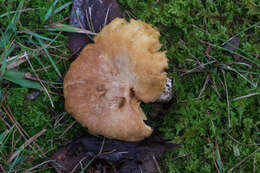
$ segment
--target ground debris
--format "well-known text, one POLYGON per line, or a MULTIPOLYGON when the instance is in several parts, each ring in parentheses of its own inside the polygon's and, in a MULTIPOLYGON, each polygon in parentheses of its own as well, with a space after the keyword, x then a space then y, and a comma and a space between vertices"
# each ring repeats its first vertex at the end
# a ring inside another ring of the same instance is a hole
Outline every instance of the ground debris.
MULTIPOLYGON (((94 32, 98 33, 103 27, 117 17, 122 17, 122 12, 121 14, 120 8, 116 0, 74 0, 70 17, 70 25, 74 26, 75 27, 81 28, 94 32)), ((69 35, 69 39, 68 46, 72 54, 72 58, 75 59, 78 55, 79 53, 82 49, 86 45, 93 42, 91 37, 81 33, 70 33, 69 35)))
POLYGON ((234 51, 239 47, 240 43, 240 37, 235 37, 231 38, 225 45, 224 43, 224 48, 228 50, 232 53, 234 51))
POLYGON ((153 135, 151 137, 139 142, 126 142, 117 140, 109 139, 104 139, 92 136, 87 136, 81 137, 75 140, 71 143, 63 147, 62 147, 52 154, 51 159, 56 161, 50 164, 56 171, 58 173, 80 172, 82 169, 89 173, 133 173, 152 173, 159 169, 156 160, 159 160, 163 153, 171 151, 176 147, 176 144, 169 143, 169 141, 163 139, 157 136, 153 135))

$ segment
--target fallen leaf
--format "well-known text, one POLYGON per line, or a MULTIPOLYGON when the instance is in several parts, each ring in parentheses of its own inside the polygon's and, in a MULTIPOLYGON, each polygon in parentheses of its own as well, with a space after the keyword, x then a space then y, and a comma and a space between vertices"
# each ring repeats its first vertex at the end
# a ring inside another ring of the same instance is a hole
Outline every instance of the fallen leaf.
POLYGON ((93 136, 81 137, 75 140, 66 146, 62 147, 52 154, 51 159, 56 161, 50 164, 55 168, 56 172, 59 173, 79 172, 84 168, 88 171, 86 172, 114 173, 115 171, 119 173, 154 173, 157 169, 157 167, 154 159, 159 160, 162 155, 166 152, 172 151, 177 145, 172 143, 157 136, 153 135, 151 137, 139 142, 128 142, 116 140, 108 139, 103 139, 93 136))
MULTIPOLYGON (((70 25, 97 33, 107 24, 117 17, 122 17, 122 14, 119 7, 118 3, 114 0, 74 0, 70 17, 70 25)), ((72 53, 72 58, 75 59, 78 55, 79 53, 86 44, 91 43, 93 42, 91 36, 85 35, 87 34, 77 33, 69 33, 69 39, 68 46, 70 50, 72 53)))
POLYGON ((234 37, 228 41, 224 46, 224 48, 228 50, 232 53, 234 51, 239 47, 240 43, 240 38, 238 37, 234 37))

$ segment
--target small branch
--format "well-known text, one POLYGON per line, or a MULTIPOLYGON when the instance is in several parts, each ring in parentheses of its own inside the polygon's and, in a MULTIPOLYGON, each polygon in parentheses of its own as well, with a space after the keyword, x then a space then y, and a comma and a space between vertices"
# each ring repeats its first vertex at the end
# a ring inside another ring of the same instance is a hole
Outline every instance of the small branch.
POLYGON ((2 164, 0 164, 0 167, 3 172, 3 173, 7 173, 4 168, 2 164))
POLYGON ((256 158, 256 154, 254 154, 253 168, 253 173, 256 173, 256 163, 257 165, 256 161, 257 163, 256 158))
POLYGON ((162 172, 156 159, 154 155, 153 156, 153 160, 156 166, 158 172, 161 173, 162 173, 162 172))
POLYGON ((18 150, 11 155, 7 162, 8 163, 12 162, 15 157, 20 154, 20 152, 30 144, 44 133, 46 132, 46 129, 41 130, 39 133, 38 133, 32 137, 27 140, 24 144, 20 146, 18 150))
POLYGON ((238 167, 245 161, 249 159, 252 155, 255 155, 259 150, 260 152, 260 146, 259 148, 254 151, 254 152, 250 154, 246 157, 237 163, 234 167, 230 168, 227 172, 231 172, 238 167))
POLYGON ((75 121, 71 123, 64 131, 59 137, 60 139, 62 137, 72 128, 75 123, 76 125, 76 121, 75 121))
POLYGON ((233 101, 235 101, 246 98, 258 95, 260 95, 260 93, 256 92, 257 93, 253 93, 246 95, 234 98, 233 101))
POLYGON ((224 70, 221 70, 223 75, 224 80, 224 84, 226 95, 227 108, 228 116, 228 124, 230 128, 231 126, 230 111, 230 107, 229 96, 227 87, 226 76, 225 78, 226 74, 224 70))
POLYGON ((201 98, 201 96, 205 90, 210 78, 210 76, 211 75, 207 74, 206 79, 202 88, 200 92, 200 93, 197 98, 201 98))
POLYGON ((30 168, 23 172, 23 173, 27 173, 30 172, 35 169, 43 165, 48 163, 55 162, 55 160, 49 160, 45 161, 30 168))

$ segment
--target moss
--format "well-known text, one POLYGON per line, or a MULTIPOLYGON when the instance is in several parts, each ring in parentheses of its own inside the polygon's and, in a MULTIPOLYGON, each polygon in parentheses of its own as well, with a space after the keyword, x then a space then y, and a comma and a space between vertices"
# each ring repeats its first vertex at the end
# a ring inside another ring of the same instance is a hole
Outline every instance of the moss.
MULTIPOLYGON (((260 120, 259 95, 246 98, 236 101, 232 99, 249 94, 260 92, 259 87, 254 87, 251 83, 259 83, 260 70, 259 65, 260 39, 259 35, 260 31, 259 27, 251 27, 259 22, 259 17, 250 6, 250 2, 260 5, 257 0, 221 0, 217 1, 207 0, 194 0, 190 1, 176 0, 162 0, 158 1, 150 0, 118 0, 123 10, 127 10, 129 14, 147 22, 158 28, 161 34, 162 49, 167 51, 167 56, 169 60, 169 76, 173 78, 174 84, 175 101, 170 106, 168 112, 157 120, 151 123, 158 128, 161 135, 181 145, 173 152, 167 154, 161 164, 164 172, 216 172, 216 164, 219 170, 222 162, 226 171, 251 153, 256 150, 257 146, 244 144, 260 143, 260 138, 259 134, 260 120), (222 49, 223 43, 235 35, 240 38, 240 47, 234 51, 242 56, 236 56, 222 49), (203 68, 198 72, 184 74, 184 72, 197 67, 204 63, 203 68), (201 98, 197 98, 202 89, 208 74, 210 79, 203 92, 201 98), (223 71, 225 75, 229 99, 229 108, 227 105, 225 85, 223 71), (228 120, 228 108, 230 112, 230 128, 228 120), (227 65, 234 69, 228 71, 227 65), (221 161, 218 154, 217 150, 219 150, 221 161), (217 61, 210 64, 213 60, 217 61)), ((64 112, 64 102, 61 89, 55 89, 49 86, 47 88, 56 94, 51 94, 55 107, 51 107, 50 100, 44 91, 35 101, 26 100, 25 96, 33 90, 13 86, 6 89, 8 105, 16 119, 31 137, 44 128, 48 130, 36 141, 47 154, 47 159, 57 147, 73 139, 76 134, 85 130, 78 124, 74 125, 63 137, 59 137, 74 120, 64 112), (64 117, 58 122, 63 115, 64 117)), ((46 37, 53 39, 58 33, 46 31, 45 26, 49 23, 58 22, 65 23, 64 19, 69 15, 69 7, 63 10, 48 21, 44 23, 44 17, 53 1, 26 0, 24 8, 34 8, 22 14, 20 21, 23 26, 46 37)), ((58 56, 69 57, 69 52, 67 48, 67 33, 61 33, 53 45, 61 47, 48 49, 55 61, 59 60, 58 56)), ((24 162, 19 164, 15 168, 25 170, 45 160, 36 153, 27 147, 22 156, 24 162), (31 162, 30 155, 34 155, 35 160, 31 162)), ((50 82, 59 82, 59 77, 52 66, 46 71, 42 70, 37 73, 43 79, 50 82)), ((0 0, 0 11, 6 12, 17 8, 18 1, 10 0, 6 1, 0 0)), ((234 171, 245 172, 253 170, 253 157, 252 156, 234 171)), ((152 104, 144 104, 143 109, 153 121, 152 112, 156 111, 152 104)), ((65 61, 56 65, 64 75, 70 62, 65 61)), ((44 52, 38 56, 45 67, 51 63, 44 52)), ((27 62, 19 67, 18 71, 33 72, 27 62)), ((6 26, 10 21, 10 17, 1 17, 0 22, 0 27, 6 26)), ((36 59, 30 59, 35 69, 43 68, 36 59)), ((36 39, 27 40, 27 45, 35 48, 36 39)), ((0 119, 0 134, 7 128, 0 119)), ((256 166, 259 167, 260 161, 259 153, 256 153, 256 166)), ((67 1, 63 0, 57 3, 58 8, 67 1)), ((6 145, 6 153, 11 152, 11 147, 6 145)), ((25 140, 21 140, 16 146, 22 145, 25 140)), ((17 132, 15 138, 21 136, 17 132)), ((11 145, 11 139, 6 143, 11 145)))

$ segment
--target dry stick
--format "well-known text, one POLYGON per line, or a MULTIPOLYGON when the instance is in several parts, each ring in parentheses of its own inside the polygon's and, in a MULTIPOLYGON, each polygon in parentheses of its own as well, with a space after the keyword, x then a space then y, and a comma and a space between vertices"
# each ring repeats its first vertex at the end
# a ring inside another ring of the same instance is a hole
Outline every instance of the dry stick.
MULTIPOLYGON (((18 129, 19 133, 23 136, 24 140, 27 140, 27 137, 25 137, 29 134, 25 133, 24 135, 24 132, 21 127, 19 123, 20 122, 17 122, 15 118, 10 114, 9 113, 8 111, 7 113, 7 109, 2 105, 3 110, 4 110, 10 119, 14 124, 14 126, 18 129)), ((36 152, 35 148, 31 145, 29 145, 30 148, 36 152)))
POLYGON ((204 69, 206 65, 208 65, 212 64, 216 62, 215 60, 211 61, 207 63, 199 63, 201 64, 196 67, 190 70, 185 71, 185 73, 180 76, 182 76, 187 75, 185 74, 196 72, 200 72, 204 69))
POLYGON ((224 172, 225 168, 224 170, 224 167, 221 157, 219 149, 219 147, 216 137, 215 138, 215 144, 217 149, 217 153, 219 157, 221 165, 222 165, 222 171, 220 172, 224 172))
POLYGON ((231 127, 230 112, 230 108, 229 97, 228 92, 226 79, 225 75, 225 71, 223 70, 221 70, 223 75, 224 80, 224 84, 226 95, 227 106, 228 116, 228 121, 229 127, 231 127))
POLYGON ((256 173, 256 154, 254 155, 253 168, 253 173, 256 173))
POLYGON ((228 133, 227 134, 232 140, 241 145, 248 146, 259 146, 260 144, 255 144, 257 143, 253 144, 255 143, 249 144, 244 144, 235 139, 235 138, 228 133))
MULTIPOLYGON (((79 165, 80 165, 82 161, 83 161, 88 157, 83 157, 76 166, 72 169, 71 173, 74 173, 76 170, 78 166, 79 165)), ((89 161, 94 161, 92 160, 94 157, 89 161)))
POLYGON ((33 168, 30 168, 27 170, 22 173, 26 173, 30 172, 35 169, 43 165, 51 162, 55 162, 55 160, 48 160, 46 161, 45 161, 32 167, 33 168))
MULTIPOLYGON (((29 56, 26 51, 25 53, 21 55, 17 55, 13 57, 10 57, 9 60, 8 58, 6 62, 8 62, 17 58, 18 58, 18 61, 12 63, 8 65, 7 64, 7 69, 9 69, 9 70, 17 67, 21 64, 27 61, 25 59, 21 59, 27 56, 29 57, 29 56)), ((28 48, 31 50, 37 52, 36 54, 37 56, 40 55, 40 54, 43 49, 43 48, 34 49, 28 48)), ((56 40, 58 37, 59 36, 55 36, 55 37, 51 42, 46 45, 46 50, 55 40, 56 42, 56 40)), ((20 45, 20 44, 18 41, 17 43, 20 45)))
POLYGON ((25 53, 11 57, 6 59, 6 63, 7 62, 17 59, 21 59, 25 57, 26 53, 25 51, 25 53))
POLYGON ((141 173, 143 173, 142 169, 140 165, 138 165, 140 172, 141 173))
POLYGON ((25 149, 23 148, 25 148, 31 143, 43 134, 46 130, 47 129, 44 129, 42 130, 38 133, 26 141, 24 144, 20 146, 18 150, 11 155, 7 162, 9 163, 12 162, 15 157, 20 154, 21 151, 25 149))
POLYGON ((54 57, 57 57, 65 61, 68 61, 69 59, 70 58, 65 58, 62 56, 57 55, 49 52, 50 55, 54 57))
MULTIPOLYGON (((99 153, 92 158, 88 163, 86 166, 89 166, 102 152, 104 147, 105 141, 105 136, 103 139, 99 153)), ((72 169, 71 173, 72 173, 77 169, 78 165, 79 165, 83 164, 81 162, 85 160, 87 157, 83 157, 77 165, 72 169)))
POLYGON ((191 154, 186 154, 184 155, 178 156, 172 159, 172 161, 174 161, 180 158, 186 157, 191 154))
POLYGON ((256 95, 260 95, 260 93, 258 92, 254 93, 253 93, 246 95, 234 98, 233 101, 235 101, 246 98, 251 97, 256 95))
MULTIPOLYGON (((46 70, 52 67, 52 65, 47 65, 49 66, 44 66, 46 67, 42 68, 35 70, 35 72, 39 72, 45 70, 46 70)), ((61 59, 56 62, 53 64, 57 64, 61 62, 62 60, 61 59)))
POLYGON ((200 93, 197 98, 201 98, 201 96, 205 90, 210 78, 210 74, 207 74, 206 79, 203 85, 203 87, 200 92, 200 93))
MULTIPOLYGON (((24 130, 18 121, 17 121, 12 113, 12 112, 8 104, 5 105, 7 106, 6 109, 3 105, 3 108, 5 108, 5 112, 7 113, 9 117, 13 122, 15 126, 16 126, 18 130, 25 140, 30 137, 28 133, 24 130)), ((33 140, 33 144, 39 149, 37 150, 42 152, 40 153, 44 156, 45 156, 42 151, 41 147, 36 143, 33 140)), ((36 151, 30 144, 30 148, 36 152, 36 151)), ((39 156, 41 157, 40 154, 39 156)))
POLYGON ((3 172, 3 173, 7 173, 4 168, 2 164, 0 164, 0 167, 3 172))
POLYGON ((6 66, 8 67, 5 67, 9 70, 13 69, 17 67, 21 64, 25 62, 27 60, 23 59, 20 59, 16 61, 6 66))
POLYGON ((214 164, 216 168, 218 173, 221 173, 219 169, 215 160, 214 159, 214 164))
POLYGON ((212 80, 213 81, 213 85, 212 86, 215 91, 217 94, 219 98, 221 98, 220 94, 217 88, 216 82, 214 76, 212 80))
POLYGON ((92 7, 87 8, 90 10, 88 10, 89 12, 90 22, 91 28, 93 31, 94 33, 95 31, 95 29, 93 24, 92 13, 92 7))
POLYGON ((43 83, 47 84, 47 85, 56 89, 58 88, 62 88, 61 87, 57 87, 49 82, 38 78, 33 76, 29 73, 25 73, 24 76, 24 78, 31 80, 40 82, 41 81, 43 83))
MULTIPOLYGON (((90 24, 90 20, 91 20, 89 16, 89 11, 87 7, 86 9, 86 16, 87 22, 89 29, 93 31, 94 33, 95 31, 95 29, 91 27, 91 23, 93 23, 92 21, 90 24)), ((87 36, 90 40, 94 41, 93 40, 92 35, 91 37, 88 33, 87 36)), ((79 19, 78 21, 80 21, 79 19)))
POLYGON ((0 111, 0 117, 1 119, 8 128, 9 130, 11 127, 11 126, 4 118, 2 113, 0 111))
MULTIPOLYGON (((11 109, 10 109, 9 105, 7 105, 7 109, 6 110, 10 111, 8 112, 11 116, 13 119, 14 120, 12 120, 15 125, 17 125, 18 128, 19 126, 18 132, 19 130, 20 129, 22 133, 24 133, 26 137, 23 139, 28 140, 26 139, 30 137, 28 133, 24 130, 18 121, 17 121, 12 113, 11 109)), ((42 149, 41 151, 41 148, 37 143, 33 142, 38 149, 39 150, 40 150, 43 155, 42 149)), ((33 147, 32 149, 35 151, 33 147)))
POLYGON ((28 57, 29 56, 26 56, 26 60, 27 60, 34 73, 36 77, 36 79, 37 77, 39 81, 43 88, 50 100, 52 108, 53 107, 54 109, 54 105, 51 97, 49 93, 48 92, 48 91, 41 80, 40 79, 36 72, 35 71, 28 57))
POLYGON ((112 3, 110 3, 108 8, 106 14, 103 26, 105 26, 107 24, 107 20, 110 10, 110 9, 112 5, 112 3))
POLYGON ((14 137, 15 133, 15 129, 12 133, 12 137, 11 148, 11 153, 13 153, 16 145, 15 146, 14 141, 15 135, 14 137))
POLYGON ((75 121, 71 123, 64 131, 59 137, 60 138, 64 136, 73 126, 76 122, 77 121, 75 121))
POLYGON ((162 172, 156 159, 154 155, 152 156, 153 158, 153 160, 159 173, 163 173, 162 172))
POLYGON ((260 151, 260 146, 259 148, 254 151, 254 152, 250 154, 246 157, 240 161, 233 167, 226 172, 231 172, 239 166, 245 161, 251 157, 251 156, 255 154, 259 151, 260 151))
MULTIPOLYGON (((217 160, 213 159, 215 167, 218 173, 221 173, 221 171, 220 171, 216 161, 217 160)), ((213 147, 211 148, 213 153, 214 151, 214 145, 208 136, 208 141, 211 145, 212 144, 213 147)))

